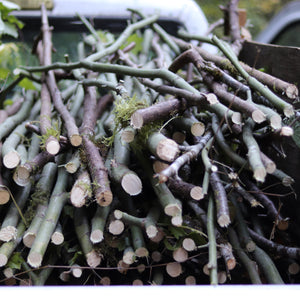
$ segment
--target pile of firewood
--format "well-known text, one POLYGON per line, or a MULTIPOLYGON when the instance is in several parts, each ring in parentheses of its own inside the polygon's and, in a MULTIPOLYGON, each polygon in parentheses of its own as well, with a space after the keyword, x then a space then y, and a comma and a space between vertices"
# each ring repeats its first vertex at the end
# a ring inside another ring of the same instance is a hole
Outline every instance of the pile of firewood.
POLYGON ((84 17, 79 16, 89 31, 78 46, 78 62, 53 62, 51 57, 52 47, 51 31, 46 10, 42 7, 42 35, 35 41, 33 50, 39 61, 39 66, 19 66, 16 80, 1 90, 2 100, 12 95, 13 103, 1 108, 1 180, 0 201, 1 207, 0 252, 1 284, 29 284, 36 285, 59 284, 134 285, 247 283, 294 283, 299 279, 299 224, 291 212, 298 207, 286 209, 285 197, 295 198, 293 187, 294 181, 288 170, 278 168, 268 149, 272 147, 280 154, 280 144, 293 137, 293 126, 297 121, 298 114, 292 105, 299 95, 297 87, 246 65, 238 60, 237 56, 241 46, 241 39, 233 12, 229 13, 232 37, 226 41, 215 36, 199 37, 180 31, 177 37, 172 36, 158 25, 156 15, 146 17, 132 9, 133 18, 125 30, 112 41, 110 33, 96 31, 84 17), (34 83, 36 90, 21 91, 15 86, 25 77, 34 83), (201 46, 202 42, 210 43, 218 49, 218 55, 207 52, 201 46), (129 44, 128 38, 135 36, 139 38, 129 44))

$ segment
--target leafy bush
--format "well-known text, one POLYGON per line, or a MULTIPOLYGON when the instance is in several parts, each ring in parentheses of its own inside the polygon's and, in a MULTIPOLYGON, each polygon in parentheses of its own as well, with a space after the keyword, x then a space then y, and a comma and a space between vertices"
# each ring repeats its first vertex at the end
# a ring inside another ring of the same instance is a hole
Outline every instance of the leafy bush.
POLYGON ((19 8, 19 6, 11 2, 7 1, 1 1, 0 4, 0 45, 1 43, 1 39, 2 35, 7 35, 12 36, 16 38, 18 35, 18 27, 20 30, 23 26, 23 23, 19 21, 16 17, 10 14, 12 11, 20 9, 19 8))

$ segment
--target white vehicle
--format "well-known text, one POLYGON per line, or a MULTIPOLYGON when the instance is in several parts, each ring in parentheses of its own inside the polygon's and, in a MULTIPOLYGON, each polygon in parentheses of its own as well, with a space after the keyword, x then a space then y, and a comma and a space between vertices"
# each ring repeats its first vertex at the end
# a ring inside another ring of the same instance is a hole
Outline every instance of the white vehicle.
MULTIPOLYGON (((86 32, 87 30, 79 18, 77 14, 84 16, 92 22, 96 30, 106 30, 113 33, 121 32, 126 26, 131 14, 128 8, 139 10, 143 15, 148 16, 154 14, 159 14, 159 18, 158 23, 169 33, 176 35, 178 29, 182 27, 192 34, 205 34, 208 28, 208 23, 206 18, 200 7, 192 0, 163 0, 165 1, 157 0, 90 0, 83 1, 77 0, 58 0, 36 1, 20 1, 16 0, 12 1, 20 5, 21 9, 13 13, 25 24, 20 37, 21 41, 29 42, 33 41, 35 35, 39 34, 41 23, 40 3, 44 2, 48 10, 48 17, 50 25, 54 28, 53 42, 55 46, 64 47, 70 52, 75 51, 76 47, 73 47, 80 41, 80 32, 86 32)), ((206 45, 208 49, 212 47, 210 45, 206 45)), ((72 52, 68 54, 72 57, 72 52)))
POLYGON ((258 36, 256 40, 259 42, 276 44, 286 46, 293 46, 300 47, 300 1, 292 1, 282 8, 282 9, 278 14, 273 17, 267 26, 258 36))

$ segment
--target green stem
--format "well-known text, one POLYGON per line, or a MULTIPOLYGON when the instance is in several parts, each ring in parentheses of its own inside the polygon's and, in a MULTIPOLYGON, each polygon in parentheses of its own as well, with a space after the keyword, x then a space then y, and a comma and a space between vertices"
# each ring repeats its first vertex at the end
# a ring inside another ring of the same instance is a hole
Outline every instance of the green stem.
POLYGON ((104 237, 104 233, 105 229, 106 221, 108 217, 110 211, 110 207, 108 206, 104 207, 100 206, 97 206, 97 209, 91 221, 91 232, 90 239, 93 243, 97 243, 102 241, 104 237))
POLYGON ((16 150, 17 146, 25 135, 26 131, 25 122, 23 122, 14 129, 11 133, 5 140, 3 143, 2 147, 2 151, 3 163, 7 168, 14 168, 19 164, 20 160, 20 156, 18 152, 16 150), (12 154, 15 153, 15 155, 12 154))
POLYGON ((261 159, 260 153, 260 149, 258 144, 253 136, 253 132, 254 122, 249 118, 245 123, 243 127, 243 140, 248 149, 248 153, 247 153, 249 164, 253 172, 253 177, 259 182, 264 182, 267 174, 263 163, 261 159))
POLYGON ((218 118, 214 113, 212 116, 212 128, 214 132, 216 140, 218 144, 227 156, 234 162, 238 165, 242 167, 248 166, 247 165, 247 161, 232 150, 232 148, 227 144, 222 132, 218 118))
POLYGON ((68 174, 64 168, 60 168, 58 172, 57 180, 52 193, 43 223, 41 225, 31 249, 27 258, 28 263, 33 267, 39 267, 41 264, 52 234, 55 228, 62 210, 68 198, 68 195, 65 191, 67 184, 68 174))
POLYGON ((101 40, 95 29, 89 21, 82 15, 78 13, 76 15, 78 16, 81 21, 86 27, 93 36, 97 42, 101 42, 101 40))
POLYGON ((256 246, 254 253, 255 258, 259 266, 266 277, 267 280, 269 284, 284 284, 284 282, 279 273, 274 263, 268 254, 260 248, 256 246))
POLYGON ((133 247, 134 247, 135 253, 137 257, 146 257, 150 254, 149 253, 146 247, 143 235, 141 228, 135 225, 131 225, 130 228, 131 235, 133 247))
POLYGON ((92 54, 86 58, 84 59, 87 61, 95 61, 99 60, 104 57, 115 52, 116 51, 123 45, 124 45, 128 37, 135 31, 155 22, 158 18, 158 16, 157 15, 153 15, 149 17, 140 21, 132 24, 128 26, 127 27, 120 35, 116 41, 110 46, 99 52, 92 54))
POLYGON ((29 116, 34 100, 34 95, 33 91, 28 91, 26 94, 26 99, 22 105, 21 109, 15 114, 7 118, 4 122, 0 124, 0 140, 1 140, 6 136, 17 126, 29 116))
POLYGON ((102 72, 113 73, 121 75, 128 75, 137 77, 148 78, 159 78, 164 79, 168 81, 177 87, 185 89, 196 94, 201 95, 199 91, 193 87, 182 78, 174 73, 165 69, 144 69, 114 64, 102 63, 97 63, 84 60, 80 62, 70 63, 62 63, 58 62, 48 66, 32 67, 22 67, 30 72, 39 72, 52 70, 61 68, 65 70, 69 70, 81 68, 85 68, 97 72, 102 72))
POLYGON ((257 246, 251 238, 245 221, 238 203, 237 202, 233 193, 232 192, 229 196, 230 200, 234 206, 235 212, 235 222, 239 240, 240 240, 241 246, 249 252, 253 252, 257 246))
POLYGON ((17 229, 17 234, 16 238, 8 242, 2 244, 0 248, 0 267, 5 266, 9 259, 12 254, 16 248, 20 243, 22 240, 23 235, 25 230, 26 230, 26 226, 24 222, 22 221, 18 224, 17 229))
POLYGON ((24 238, 30 239, 30 243, 32 243, 45 216, 45 213, 51 193, 57 170, 57 164, 51 162, 46 164, 43 169, 41 173, 41 177, 40 178, 35 185, 35 192, 31 195, 31 199, 25 213, 25 217, 30 225, 24 234, 24 238))
MULTIPOLYGON (((169 35, 160 25, 156 23, 152 23, 151 26, 152 28, 163 40, 174 52, 176 55, 180 54, 180 49, 176 43, 171 39, 169 35)), ((134 9, 131 9, 129 10, 137 14, 142 18, 145 19, 145 17, 141 12, 134 9)))
POLYGON ((208 43, 214 45, 214 43, 210 37, 198 35, 199 34, 193 34, 189 33, 185 30, 183 29, 179 29, 177 33, 178 37, 182 38, 182 39, 190 41, 191 40, 195 40, 204 43, 208 43))
POLYGON ((214 141, 214 137, 212 137, 206 144, 204 148, 202 149, 201 154, 202 160, 204 164, 205 168, 205 171, 209 173, 210 174, 215 167, 211 162, 210 158, 209 157, 209 153, 214 141))
POLYGON ((90 267, 94 267, 98 266, 101 262, 101 258, 99 254, 97 254, 92 243, 90 239, 90 227, 85 210, 85 208, 75 208, 74 217, 74 223, 76 234, 80 244, 82 250, 86 259, 87 263, 90 267))
POLYGON ((26 186, 21 188, 20 187, 14 200, 10 205, 5 217, 2 221, 1 229, 0 234, 0 240, 5 241, 9 241, 17 236, 17 229, 16 227, 20 218, 21 217, 24 223, 27 224, 27 223, 22 213, 22 209, 23 209, 29 197, 31 189, 31 183, 26 186))
POLYGON ((257 271, 257 269, 254 261, 251 260, 246 253, 242 249, 240 246, 238 238, 236 233, 234 229, 230 226, 229 225, 228 230, 229 238, 232 245, 239 258, 246 269, 250 278, 251 282, 254 284, 262 284, 261 280, 257 271))
POLYGON ((156 179, 153 175, 154 175, 150 165, 149 165, 148 161, 146 161, 142 153, 139 153, 137 149, 136 154, 143 168, 147 175, 150 180, 152 187, 157 197, 159 202, 163 208, 166 215, 173 217, 177 215, 182 212, 182 206, 180 201, 174 197, 172 193, 169 189, 165 183, 160 183, 159 185, 156 179))
POLYGON ((217 260, 217 247, 215 234, 214 207, 214 201, 212 197, 210 195, 209 199, 207 213, 207 232, 209 243, 209 262, 210 280, 210 284, 213 285, 217 285, 218 283, 217 260))
POLYGON ((274 106, 285 114, 285 116, 290 117, 294 115, 294 110, 293 106, 283 100, 273 93, 268 87, 264 85, 255 78, 249 75, 249 73, 242 67, 237 58, 235 54, 230 49, 227 45, 215 36, 213 35, 212 40, 232 63, 244 79, 246 80, 250 87, 258 91, 262 95, 266 97, 274 106))

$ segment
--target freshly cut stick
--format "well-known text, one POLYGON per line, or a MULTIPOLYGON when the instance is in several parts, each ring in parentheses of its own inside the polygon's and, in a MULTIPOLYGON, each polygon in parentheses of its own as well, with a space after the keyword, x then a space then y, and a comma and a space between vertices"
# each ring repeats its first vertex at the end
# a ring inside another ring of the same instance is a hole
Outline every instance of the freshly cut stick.
POLYGON ((84 208, 83 207, 81 208, 76 208, 74 214, 74 219, 75 231, 80 244, 82 250, 86 259, 88 265, 93 268, 97 267, 101 262, 102 259, 100 253, 99 253, 94 249, 94 245, 92 243, 89 238, 90 231, 90 227, 87 218, 84 208))
POLYGON ((149 148, 151 152, 159 158, 164 161, 171 162, 175 160, 179 153, 179 148, 177 143, 170 139, 166 137, 162 134, 158 132, 155 132, 150 135, 147 143, 149 148))
POLYGON ((113 196, 112 192, 110 188, 110 184, 108 176, 108 172, 104 164, 104 162, 99 150, 91 139, 92 134, 93 135, 97 117, 95 113, 97 112, 96 107, 96 91, 95 87, 87 87, 86 92, 84 104, 84 121, 81 127, 81 131, 83 140, 82 148, 86 157, 87 166, 93 183, 93 193, 96 200, 99 205, 104 206, 108 206, 112 201, 113 196))
POLYGON ((91 197, 92 196, 91 187, 91 181, 90 176, 87 170, 83 170, 79 175, 73 186, 71 190, 70 199, 71 203, 76 207, 82 207, 86 202, 87 198, 91 197))
POLYGON ((41 266, 44 255, 51 238, 51 236, 55 229, 58 219, 65 204, 68 198, 68 195, 65 191, 68 175, 64 168, 59 168, 58 175, 56 183, 52 193, 46 213, 45 218, 42 223, 32 246, 27 258, 27 262, 33 267, 37 267, 41 266))
POLYGON ((23 122, 14 129, 12 133, 8 136, 2 146, 2 150, 3 164, 6 168, 13 169, 19 164, 21 159, 20 155, 17 151, 16 149, 21 140, 21 138, 25 136, 26 130, 25 123, 23 122))
MULTIPOLYGON (((54 105, 56 109, 60 114, 63 120, 64 120, 64 124, 67 130, 69 140, 72 145, 76 147, 80 146, 82 142, 82 138, 79 133, 79 130, 76 124, 75 120, 66 107, 63 102, 62 97, 57 85, 55 75, 53 70, 46 73, 45 78, 52 100, 54 105)), ((43 4, 41 8, 42 14, 42 18, 43 46, 44 55, 43 62, 44 65, 50 65, 52 61, 51 54, 52 49, 51 32, 49 25, 48 20, 46 9, 43 4)), ((57 155, 59 148, 56 140, 51 137, 51 140, 49 141, 50 151, 57 155), (54 144, 54 148, 50 149, 54 144)), ((43 114, 47 110, 46 114, 48 114, 49 107, 43 107, 43 114)), ((46 132, 49 127, 47 126, 42 130, 46 129, 46 132)), ((47 102, 45 106, 50 106, 47 102)), ((42 119, 45 116, 42 114, 42 119)))

